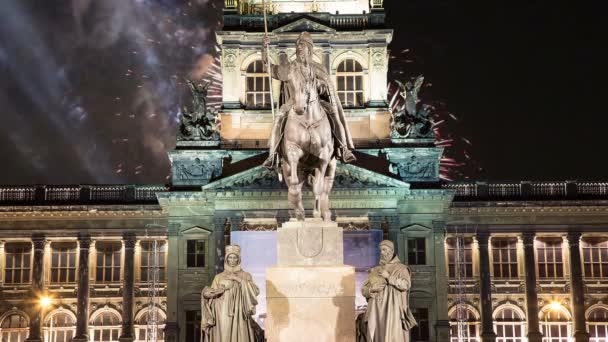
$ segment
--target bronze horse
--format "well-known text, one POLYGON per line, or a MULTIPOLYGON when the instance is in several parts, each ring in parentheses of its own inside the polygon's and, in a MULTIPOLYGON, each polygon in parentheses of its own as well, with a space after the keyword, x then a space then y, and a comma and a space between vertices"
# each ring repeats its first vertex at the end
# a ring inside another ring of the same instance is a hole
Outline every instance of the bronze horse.
POLYGON ((315 203, 313 213, 314 218, 322 218, 326 221, 332 219, 329 204, 329 194, 332 188, 337 163, 334 154, 334 140, 332 136, 332 129, 327 114, 318 106, 314 106, 300 115, 292 111, 287 115, 284 131, 280 156, 282 160, 281 164, 283 176, 288 189, 288 199, 295 211, 296 220, 304 220, 304 209, 302 201, 302 187, 307 180, 310 185, 315 197, 315 203))

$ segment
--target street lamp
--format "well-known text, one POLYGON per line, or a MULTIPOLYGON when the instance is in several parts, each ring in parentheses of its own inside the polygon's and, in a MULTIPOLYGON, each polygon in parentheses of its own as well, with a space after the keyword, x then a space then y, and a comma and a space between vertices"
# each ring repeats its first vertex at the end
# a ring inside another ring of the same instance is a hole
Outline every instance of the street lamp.
MULTIPOLYGON (((44 296, 40 298, 40 305, 46 312, 46 309, 50 307, 52 303, 52 299, 48 296, 44 296)), ((49 341, 54 341, 53 338, 53 316, 51 316, 50 321, 49 341)))

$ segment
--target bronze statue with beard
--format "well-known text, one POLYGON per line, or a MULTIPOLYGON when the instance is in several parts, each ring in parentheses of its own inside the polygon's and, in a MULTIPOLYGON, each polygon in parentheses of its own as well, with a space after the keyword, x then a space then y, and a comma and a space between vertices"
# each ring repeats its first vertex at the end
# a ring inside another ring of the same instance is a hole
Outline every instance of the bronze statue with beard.
MULTIPOLYGON (((272 78, 282 81, 278 115, 274 122, 269 141, 269 156, 263 164, 264 167, 271 169, 278 166, 278 150, 281 142, 286 116, 292 114, 302 116, 304 112, 317 110, 325 112, 330 121, 336 148, 335 157, 345 163, 355 162, 356 158, 352 153, 354 146, 341 103, 337 95, 330 77, 324 66, 311 60, 314 46, 312 36, 307 32, 302 32, 296 42, 296 58, 291 62, 286 61, 279 64, 270 66, 272 78)), ((269 38, 265 35, 262 53, 262 58, 265 69, 268 61, 267 50, 269 38)))
POLYGON ((409 330, 417 324, 409 307, 409 291, 411 283, 410 271, 408 266, 402 264, 394 252, 394 245, 390 240, 385 240, 380 243, 380 265, 371 269, 368 280, 363 284, 362 293, 368 303, 367 309, 363 317, 358 322, 359 334, 358 341, 375 342, 409 342, 409 330))
POLYGON ((205 287, 202 291, 201 302, 202 318, 201 322, 202 342, 255 342, 254 322, 252 316, 255 312, 259 290, 253 281, 251 275, 241 269, 240 249, 239 245, 227 245, 225 249, 226 254, 223 272, 215 276, 210 287, 205 287))

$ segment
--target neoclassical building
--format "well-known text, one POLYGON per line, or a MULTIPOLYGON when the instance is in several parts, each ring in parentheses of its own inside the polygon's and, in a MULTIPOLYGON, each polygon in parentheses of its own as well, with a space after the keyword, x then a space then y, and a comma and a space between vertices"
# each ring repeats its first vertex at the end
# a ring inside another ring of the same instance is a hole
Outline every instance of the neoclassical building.
MULTIPOLYGON (((357 163, 338 166, 331 199, 334 218, 345 231, 345 262, 356 266, 358 286, 378 257, 377 243, 384 238, 394 240, 400 259, 412 268, 411 306, 419 324, 411 332, 412 341, 468 341, 531 342, 608 341, 608 183, 565 182, 463 183, 441 181, 439 171, 443 149, 432 139, 411 139, 393 135, 387 93, 388 49, 394 32, 385 26, 382 0, 344 0, 290 1, 274 0, 268 11, 270 58, 274 63, 293 58, 295 40, 302 30, 310 32, 315 42, 314 59, 326 67, 334 81, 355 141, 357 163)), ((285 187, 274 173, 261 167, 272 122, 270 102, 278 102, 280 84, 267 78, 261 62, 261 45, 264 29, 261 1, 225 0, 224 27, 217 32, 223 81, 220 140, 178 140, 176 149, 168 152, 172 167, 172 179, 169 185, 0 186, 0 341, 200 341, 200 292, 223 267, 223 248, 228 242, 241 244, 246 269, 259 278, 276 257, 272 248, 274 231, 291 216, 285 187)), ((262 294, 257 322, 263 326, 265 314, 262 294)), ((312 207, 312 194, 304 192, 306 207, 312 207)), ((357 308, 360 313, 366 304, 358 297, 357 308)), ((263 288, 263 278, 256 279, 263 288)))

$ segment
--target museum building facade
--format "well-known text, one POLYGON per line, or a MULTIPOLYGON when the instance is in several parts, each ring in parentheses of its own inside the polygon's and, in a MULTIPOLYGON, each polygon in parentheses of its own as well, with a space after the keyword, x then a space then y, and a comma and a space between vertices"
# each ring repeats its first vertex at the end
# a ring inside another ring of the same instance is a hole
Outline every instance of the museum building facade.
MULTIPOLYGON (((388 48, 394 32, 385 26, 383 0, 273 1, 266 17, 272 63, 293 59, 296 38, 303 31, 310 32, 314 40, 313 60, 325 66, 333 80, 356 145, 356 163, 338 165, 331 197, 333 217, 345 231, 345 263, 354 265, 362 276, 377 260, 377 242, 384 238, 394 241, 399 258, 412 269, 411 308, 419 324, 411 332, 411 341, 475 341, 524 342, 608 341, 608 182, 444 182, 439 175, 443 150, 432 138, 415 138, 396 132, 387 92, 388 48)), ((273 263, 264 245, 276 230, 291 217, 286 189, 275 173, 260 166, 267 155, 266 144, 273 120, 269 102, 279 103, 280 82, 266 78, 261 58, 264 18, 260 1, 225 0, 224 27, 216 33, 221 55, 222 91, 221 130, 216 138, 178 139, 176 148, 169 152, 172 176, 170 185, 0 186, 0 341, 200 341, 200 292, 223 267, 224 245, 238 242, 244 250, 243 258, 258 259, 260 266, 273 263)), ((311 209, 314 199, 309 190, 303 194, 306 207, 311 209)), ((263 326, 264 310, 255 319, 263 326)), ((357 301, 359 313, 366 303, 357 301)))

